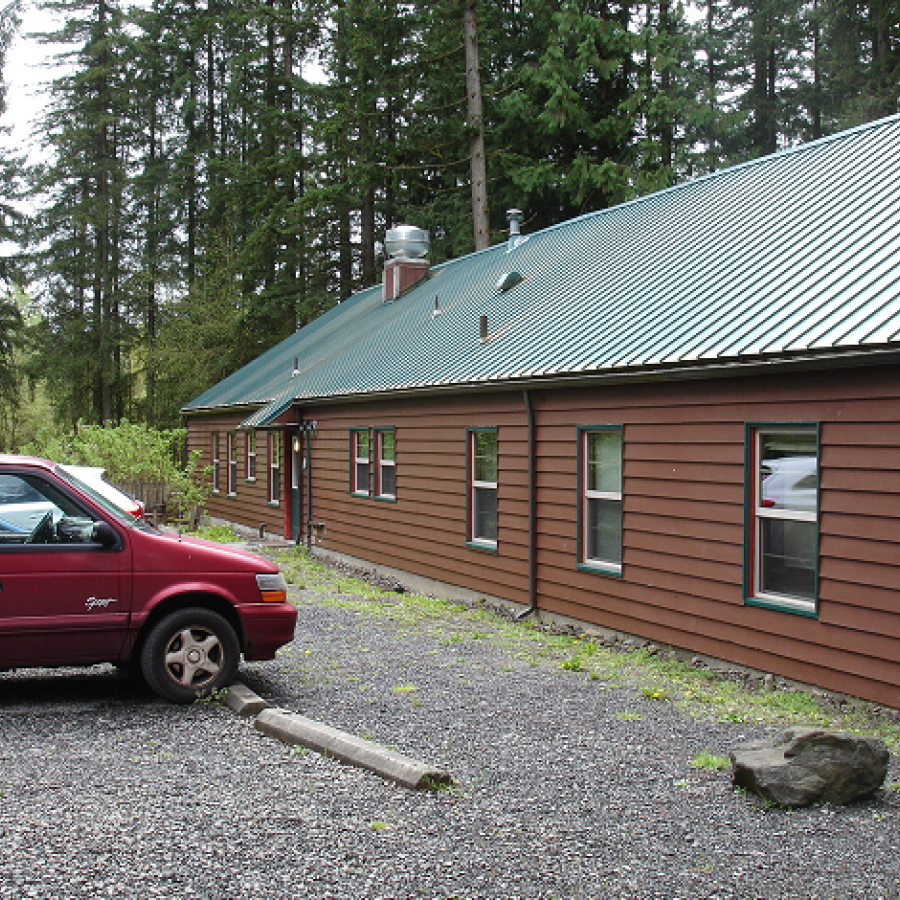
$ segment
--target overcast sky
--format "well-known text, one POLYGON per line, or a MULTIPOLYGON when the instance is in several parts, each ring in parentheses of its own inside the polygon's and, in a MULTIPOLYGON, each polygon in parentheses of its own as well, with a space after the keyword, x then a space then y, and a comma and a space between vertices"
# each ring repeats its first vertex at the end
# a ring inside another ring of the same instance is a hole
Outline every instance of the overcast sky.
POLYGON ((7 111, 3 117, 2 124, 13 129, 11 147, 18 150, 27 149, 31 142, 31 133, 45 106, 45 101, 41 91, 58 72, 52 64, 53 49, 28 36, 32 32, 51 31, 55 28, 53 16, 45 12, 35 11, 30 4, 25 10, 22 26, 10 49, 3 73, 3 79, 7 87, 7 111))

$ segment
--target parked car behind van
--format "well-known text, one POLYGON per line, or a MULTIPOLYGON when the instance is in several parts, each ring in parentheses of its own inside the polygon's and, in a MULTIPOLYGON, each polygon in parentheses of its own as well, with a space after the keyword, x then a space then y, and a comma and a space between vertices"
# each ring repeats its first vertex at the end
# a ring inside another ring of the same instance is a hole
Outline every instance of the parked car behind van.
POLYGON ((139 500, 125 493, 105 479, 105 469, 101 467, 62 465, 61 469, 74 476, 82 483, 92 488, 114 504, 127 512, 137 519, 143 517, 145 513, 144 504, 139 500))
POLYGON ((234 677, 242 655, 247 660, 267 660, 293 638, 297 611, 287 600, 285 582, 276 565, 259 555, 203 540, 162 533, 144 520, 139 521, 58 465, 38 459, 0 454, 0 669, 40 666, 90 665, 102 662, 134 666, 158 695, 183 703, 228 685, 234 677))

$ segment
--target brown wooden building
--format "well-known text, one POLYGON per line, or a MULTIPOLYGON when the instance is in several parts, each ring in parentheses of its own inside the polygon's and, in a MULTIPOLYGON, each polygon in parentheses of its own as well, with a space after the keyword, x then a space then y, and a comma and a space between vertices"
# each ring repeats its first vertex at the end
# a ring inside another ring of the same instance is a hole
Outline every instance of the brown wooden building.
POLYGON ((900 118, 891 118, 523 237, 514 226, 509 242, 433 268, 400 254, 388 266, 410 271, 354 296, 185 407, 191 442, 212 466, 211 515, 491 596, 900 707, 900 206, 900 118))

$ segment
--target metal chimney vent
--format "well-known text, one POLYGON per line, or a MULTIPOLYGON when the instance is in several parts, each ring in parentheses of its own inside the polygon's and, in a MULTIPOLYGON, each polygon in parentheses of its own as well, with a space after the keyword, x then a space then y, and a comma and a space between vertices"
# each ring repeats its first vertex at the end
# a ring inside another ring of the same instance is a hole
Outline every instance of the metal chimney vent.
POLYGON ((520 229, 520 221, 523 214, 521 210, 513 208, 507 211, 506 215, 509 222, 509 235, 507 248, 507 252, 511 251, 529 238, 522 235, 520 229))
POLYGON ((399 225, 388 230, 385 236, 385 251, 389 258, 385 261, 382 294, 383 302, 394 301, 424 278, 428 278, 430 266, 427 256, 430 244, 428 231, 411 225, 399 225))
POLYGON ((399 225, 387 230, 385 241, 385 251, 391 258, 399 258, 418 259, 426 257, 429 251, 430 239, 428 231, 411 225, 399 225))

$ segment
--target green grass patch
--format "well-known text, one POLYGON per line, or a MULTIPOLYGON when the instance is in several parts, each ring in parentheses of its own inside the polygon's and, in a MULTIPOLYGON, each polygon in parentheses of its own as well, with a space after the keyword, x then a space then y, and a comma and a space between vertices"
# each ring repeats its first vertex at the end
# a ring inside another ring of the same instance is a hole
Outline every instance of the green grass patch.
POLYGON ((711 751, 707 750, 703 750, 694 757, 691 764, 694 768, 707 770, 718 771, 726 769, 731 766, 730 758, 715 754, 711 751))
POLYGON ((231 543, 238 542, 242 539, 234 532, 232 528, 226 525, 205 525, 197 530, 190 532, 186 532, 191 536, 222 543, 231 543))

